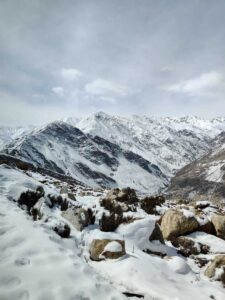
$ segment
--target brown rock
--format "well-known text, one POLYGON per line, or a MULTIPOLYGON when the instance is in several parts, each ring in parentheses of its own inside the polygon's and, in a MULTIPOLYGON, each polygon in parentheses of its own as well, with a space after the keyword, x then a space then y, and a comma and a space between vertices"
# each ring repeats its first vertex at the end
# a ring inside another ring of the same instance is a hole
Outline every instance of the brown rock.
POLYGON ((216 234, 218 237, 225 240, 225 214, 214 213, 212 216, 211 220, 215 228, 216 234))
POLYGON ((173 209, 168 209, 165 213, 162 218, 161 227, 164 239, 170 240, 181 235, 193 232, 194 231, 199 227, 199 225, 197 221, 194 217, 186 217, 181 211, 173 209))
POLYGON ((125 241, 123 240, 119 240, 101 239, 94 239, 91 244, 89 250, 91 259, 97 261, 104 260, 105 258, 114 259, 121 257, 126 254, 125 247, 125 241), (122 247, 121 248, 121 251, 106 251, 105 249, 108 244, 114 242, 118 243, 118 248, 122 247))
POLYGON ((216 269, 222 268, 223 271, 220 274, 218 278, 215 279, 221 281, 225 284, 225 255, 219 255, 214 258, 214 259, 209 265, 206 269, 204 273, 207 277, 212 278, 216 275, 216 269))
POLYGON ((200 243, 195 242, 191 239, 187 237, 181 236, 172 240, 172 243, 174 247, 178 248, 178 253, 182 254, 183 256, 187 257, 191 255, 197 255, 201 253, 205 253, 204 254, 208 253, 209 249, 209 247, 200 243))

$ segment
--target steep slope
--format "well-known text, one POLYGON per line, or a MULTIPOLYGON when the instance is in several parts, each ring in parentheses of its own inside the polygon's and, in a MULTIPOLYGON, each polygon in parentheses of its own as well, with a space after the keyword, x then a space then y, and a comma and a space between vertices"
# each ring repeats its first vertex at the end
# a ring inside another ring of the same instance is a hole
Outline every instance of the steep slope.
POLYGON ((85 134, 80 130, 70 125, 63 122, 54 122, 44 127, 14 141, 8 145, 3 150, 4 153, 20 158, 32 163, 37 166, 70 176, 84 183, 93 187, 97 187, 101 186, 106 187, 121 187, 130 186, 138 190, 148 192, 156 192, 166 186, 168 182, 167 178, 158 167, 142 157, 130 151, 123 150, 117 145, 97 136, 93 137, 85 134))
POLYGON ((211 151, 206 155, 181 169, 172 180, 170 185, 169 191, 173 197, 192 199, 197 199, 202 198, 210 200, 218 200, 225 199, 225 133, 223 132, 214 140, 212 144, 213 146, 211 151))
MULTIPOLYGON (((195 117, 169 118, 152 118, 144 116, 134 116, 130 118, 111 116, 104 113, 98 113, 78 121, 76 118, 73 123, 84 132, 94 136, 97 135, 118 145, 122 148, 138 154, 156 165, 169 177, 173 176, 175 172, 184 166, 205 154, 211 148, 211 140, 225 129, 225 118, 219 118, 211 120, 205 120, 195 117)), ((73 124, 71 117, 67 122, 73 124)))

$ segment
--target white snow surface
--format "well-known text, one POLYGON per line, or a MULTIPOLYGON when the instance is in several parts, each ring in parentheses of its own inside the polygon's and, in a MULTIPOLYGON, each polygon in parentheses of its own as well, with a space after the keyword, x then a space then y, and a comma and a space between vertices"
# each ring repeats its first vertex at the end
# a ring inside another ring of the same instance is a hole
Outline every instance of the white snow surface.
POLYGON ((122 247, 120 243, 116 241, 111 241, 113 242, 109 242, 105 247, 103 252, 120 252, 122 251, 122 247))

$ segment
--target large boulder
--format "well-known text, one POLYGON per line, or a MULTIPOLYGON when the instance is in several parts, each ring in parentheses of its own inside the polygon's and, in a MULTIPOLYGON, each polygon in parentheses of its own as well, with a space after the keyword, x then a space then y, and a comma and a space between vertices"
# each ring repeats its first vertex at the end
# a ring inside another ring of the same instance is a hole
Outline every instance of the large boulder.
POLYGON ((125 247, 125 242, 124 240, 120 240, 100 239, 94 239, 91 243, 89 251, 90 253, 90 258, 93 260, 98 261, 106 259, 117 259, 121 257, 126 254, 125 247))
POLYGON ((207 277, 211 278, 215 278, 217 280, 222 281, 225 285, 225 255, 219 255, 215 257, 213 261, 209 264, 204 273, 207 277))
POLYGON ((162 218, 161 224, 161 228, 163 235, 164 239, 171 240, 175 238, 176 237, 195 231, 199 226, 199 224, 196 219, 192 214, 187 215, 182 211, 174 209, 170 209, 165 212, 165 213, 162 218))
POLYGON ((225 214, 214 213, 211 218, 211 220, 214 226, 216 233, 216 235, 220 238, 225 240, 225 214))

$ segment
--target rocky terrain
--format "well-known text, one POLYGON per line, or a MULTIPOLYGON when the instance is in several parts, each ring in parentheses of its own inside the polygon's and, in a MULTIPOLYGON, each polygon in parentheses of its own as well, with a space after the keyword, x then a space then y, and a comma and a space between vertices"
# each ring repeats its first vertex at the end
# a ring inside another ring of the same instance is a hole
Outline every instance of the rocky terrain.
POLYGON ((139 197, 132 188, 107 190, 89 188, 76 182, 68 182, 52 176, 54 173, 42 174, 28 166, 24 168, 17 161, 12 162, 9 156, 0 167, 1 215, 0 250, 0 299, 137 299, 189 299, 193 297, 202 300, 209 299, 224 300, 225 272, 225 209, 206 201, 200 201, 193 204, 178 204, 161 196, 139 197))
POLYGON ((207 121, 196 118, 170 118, 156 119, 144 117, 120 118, 100 113, 85 119, 68 119, 51 123, 17 136, 3 145, 0 157, 0 300, 29 299, 33 300, 109 299, 188 300, 192 298, 200 300, 224 300, 225 282, 225 191, 224 186, 225 138, 223 130, 225 122, 223 118, 207 121))

